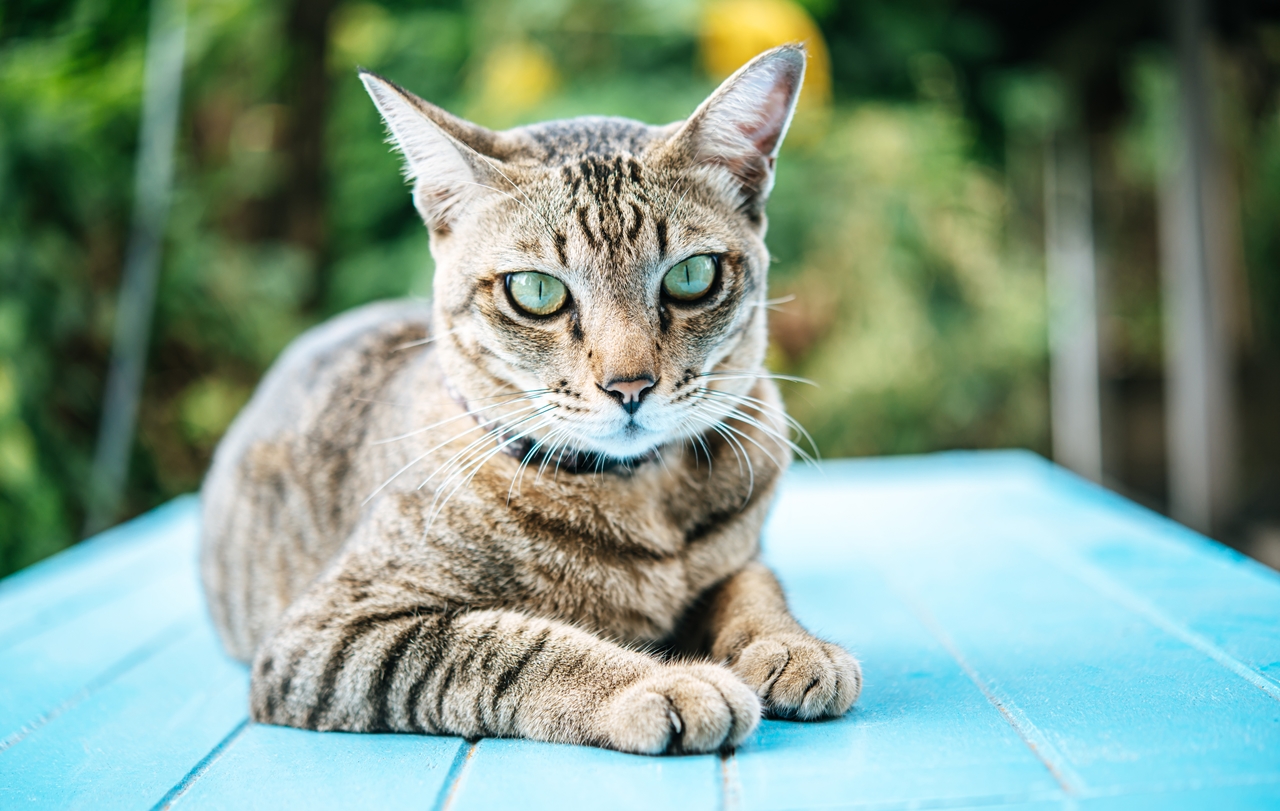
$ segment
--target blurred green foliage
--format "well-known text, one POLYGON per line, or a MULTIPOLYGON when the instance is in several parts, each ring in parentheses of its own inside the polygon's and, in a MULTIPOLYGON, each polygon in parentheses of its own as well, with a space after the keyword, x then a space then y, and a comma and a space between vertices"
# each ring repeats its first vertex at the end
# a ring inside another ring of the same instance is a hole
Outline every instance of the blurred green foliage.
MULTIPOLYGON (((334 0, 189 0, 186 64, 176 181, 126 511, 134 513, 197 487, 216 442, 274 356, 301 330, 343 309, 381 297, 430 294, 431 263, 427 242, 376 114, 354 74, 357 64, 376 70, 446 108, 493 127, 579 114, 616 114, 658 123, 685 117, 722 77, 707 72, 707 5, 669 0, 464 0, 357 2, 334 0)), ((827 456, 1015 445, 1047 450, 1045 315, 1038 224, 1025 213, 1038 191, 1017 178, 1039 171, 1023 152, 1063 115, 1055 84, 1036 71, 978 70, 1005 46, 984 18, 943 2, 805 0, 800 18, 817 22, 830 51, 830 94, 798 121, 783 155, 770 211, 775 293, 774 369, 813 378, 817 387, 787 387, 789 403, 827 456)), ((0 12, 0 576, 72 543, 83 520, 83 491, 94 443, 130 211, 148 5, 140 0, 54 0, 6 4, 0 12)), ((756 0, 721 16, 749 28, 790 0, 756 0)), ((1276 230, 1262 229, 1263 251, 1275 252, 1276 230)), ((1272 182, 1265 211, 1280 210, 1272 182)), ((1272 178, 1280 171, 1278 156, 1262 168, 1272 178)), ((1280 140, 1274 124, 1262 137, 1280 140)))

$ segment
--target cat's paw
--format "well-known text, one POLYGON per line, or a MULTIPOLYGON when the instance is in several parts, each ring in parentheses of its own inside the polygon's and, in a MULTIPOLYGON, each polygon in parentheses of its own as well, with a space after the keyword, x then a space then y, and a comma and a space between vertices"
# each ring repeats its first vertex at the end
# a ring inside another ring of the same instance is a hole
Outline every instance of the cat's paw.
POLYGON ((838 646, 804 634, 785 634, 758 638, 748 645, 731 664, 732 669, 761 699, 770 713, 779 717, 806 720, 839 716, 847 711, 857 699, 862 685, 861 669, 856 659, 838 646))
POLYGON ((643 754, 710 752, 734 747, 755 729, 761 713, 760 701, 753 692, 725 667, 708 664, 667 665, 626 688, 610 700, 603 712, 606 745, 624 751, 643 754))

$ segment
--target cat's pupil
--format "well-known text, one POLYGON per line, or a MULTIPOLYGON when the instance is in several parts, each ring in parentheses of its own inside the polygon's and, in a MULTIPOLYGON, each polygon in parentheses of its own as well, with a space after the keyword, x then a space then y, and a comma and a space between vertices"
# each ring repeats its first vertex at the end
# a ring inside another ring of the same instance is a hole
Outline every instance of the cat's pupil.
POLYGON ((512 301, 522 310, 534 315, 543 316, 550 315, 560 310, 566 302, 568 295, 565 285, 555 277, 532 271, 510 274, 506 279, 506 287, 512 301))
POLYGON ((663 287, 666 293, 673 298, 683 301, 693 301, 702 297, 709 291, 715 278, 717 267, 716 259, 709 255, 698 255, 689 258, 671 268, 663 279, 663 287))

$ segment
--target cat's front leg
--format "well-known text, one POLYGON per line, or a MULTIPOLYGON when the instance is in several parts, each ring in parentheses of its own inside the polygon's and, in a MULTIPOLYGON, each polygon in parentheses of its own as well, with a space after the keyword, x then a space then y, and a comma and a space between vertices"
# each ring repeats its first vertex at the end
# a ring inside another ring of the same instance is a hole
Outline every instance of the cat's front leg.
POLYGON ((709 596, 703 629, 713 658, 726 663, 763 700, 768 711, 781 717, 807 720, 842 715, 858 698, 862 683, 861 669, 856 659, 839 646, 814 637, 795 620, 788 609, 782 589, 773 573, 760 562, 751 563, 716 587, 709 596))
POLYGON ((254 661, 251 691, 252 712, 255 721, 323 730, 420 732, 478 737, 499 736, 596 745, 637 753, 704 752, 733 747, 755 728, 761 710, 757 696, 726 668, 710 664, 669 664, 605 641, 564 623, 506 610, 458 610, 413 600, 369 606, 335 598, 343 589, 321 585, 292 609, 281 627, 262 646, 254 661))

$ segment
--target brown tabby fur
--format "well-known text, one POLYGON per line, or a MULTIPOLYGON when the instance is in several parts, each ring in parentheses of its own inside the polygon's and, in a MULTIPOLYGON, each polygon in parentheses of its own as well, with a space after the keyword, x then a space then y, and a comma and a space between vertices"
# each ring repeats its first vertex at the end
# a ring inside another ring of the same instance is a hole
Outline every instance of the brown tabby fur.
POLYGON ((370 73, 361 75, 406 159, 437 262, 433 301, 374 304, 335 319, 300 338, 276 363, 217 451, 203 494, 202 575, 216 624, 231 655, 252 663, 251 705, 254 720, 315 729, 528 737, 646 753, 711 751, 735 746, 752 731, 763 708, 782 716, 809 719, 845 713, 861 689, 859 665, 843 649, 810 636, 791 616, 775 577, 757 560, 761 525, 790 452, 777 391, 761 367, 766 342, 764 204, 803 72, 804 51, 792 45, 765 53, 733 76, 687 121, 659 128, 621 119, 577 119, 494 133, 459 120, 370 73), (541 319, 520 311, 505 294, 504 274, 530 269, 556 275, 570 290, 566 309, 541 319), (660 280, 670 266, 695 253, 719 256, 719 278, 706 298, 688 304, 662 297, 660 280), (656 380, 633 417, 605 387, 642 377, 656 380))

